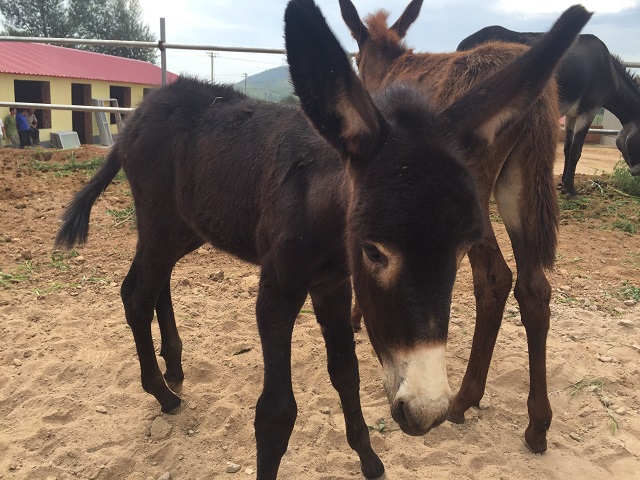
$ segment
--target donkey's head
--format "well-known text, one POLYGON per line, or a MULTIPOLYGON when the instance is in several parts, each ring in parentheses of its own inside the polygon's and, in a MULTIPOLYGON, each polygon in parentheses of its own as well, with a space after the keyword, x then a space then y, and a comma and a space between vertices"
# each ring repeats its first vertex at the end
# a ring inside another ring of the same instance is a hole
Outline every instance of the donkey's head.
POLYGON ((578 9, 558 27, 563 35, 556 35, 541 53, 534 48, 501 72, 487 79, 443 112, 435 113, 421 95, 410 87, 400 86, 386 89, 372 98, 352 69, 347 56, 312 0, 291 0, 285 14, 285 38, 292 82, 305 112, 315 127, 344 159, 351 186, 346 232, 354 286, 372 344, 383 366, 385 388, 394 418, 406 433, 422 434, 443 421, 448 413, 451 393, 446 375, 445 354, 451 295, 458 264, 468 249, 482 235, 482 216, 471 175, 464 165, 466 147, 475 142, 487 144, 506 122, 518 120, 536 99, 551 75, 556 63, 589 16, 583 8, 578 9))
POLYGON ((616 144, 629 168, 630 173, 634 176, 640 176, 640 122, 633 122, 623 126, 616 139, 616 144))
POLYGON ((391 65, 400 57, 410 51, 403 41, 409 27, 417 18, 424 0, 412 0, 401 16, 390 28, 387 24, 388 12, 381 10, 367 16, 363 22, 351 0, 340 0, 342 16, 352 35, 358 44, 359 51, 356 55, 356 63, 359 69, 360 77, 368 91, 375 91, 379 89, 386 73, 391 65))

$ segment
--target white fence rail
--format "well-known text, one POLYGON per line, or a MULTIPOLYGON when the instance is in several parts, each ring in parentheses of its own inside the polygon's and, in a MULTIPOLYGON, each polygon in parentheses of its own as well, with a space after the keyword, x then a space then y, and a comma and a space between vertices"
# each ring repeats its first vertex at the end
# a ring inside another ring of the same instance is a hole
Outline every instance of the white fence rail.
MULTIPOLYGON (((166 85, 166 74, 167 70, 166 57, 166 49, 196 50, 244 53, 287 54, 284 49, 259 48, 247 47, 231 47, 212 45, 176 44, 166 42, 165 19, 161 17, 160 24, 161 39, 157 42, 113 40, 56 38, 34 37, 0 36, 0 41, 24 42, 29 43, 48 43, 66 45, 84 45, 121 46, 135 48, 156 48, 160 50, 161 60, 162 83, 166 85)), ((15 102, 0 102, 0 106, 22 108, 32 108, 46 110, 64 110, 119 113, 126 113, 131 112, 133 108, 51 104, 15 102)), ((620 132, 616 130, 590 129, 589 134, 610 135, 616 135, 620 132)), ((624 67, 640 69, 640 62, 623 62, 624 67)), ((350 53, 349 56, 355 56, 355 53, 350 53)))

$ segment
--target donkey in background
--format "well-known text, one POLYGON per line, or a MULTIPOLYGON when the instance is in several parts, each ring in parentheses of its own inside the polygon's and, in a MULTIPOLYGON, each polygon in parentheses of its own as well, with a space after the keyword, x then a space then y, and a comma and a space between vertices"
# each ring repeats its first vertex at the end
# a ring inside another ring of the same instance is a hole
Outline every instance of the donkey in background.
MULTIPOLYGON (((640 90, 635 77, 625 68, 617 57, 611 54, 606 46, 598 37, 588 34, 581 34, 560 62, 557 73, 560 107, 560 114, 565 116, 564 167, 562 177, 562 191, 572 196, 577 194, 574 184, 575 171, 582 151, 586 136, 598 110, 603 107, 612 112, 620 121, 623 127, 616 139, 616 145, 621 152, 631 174, 635 176, 640 175, 640 90)), ((483 43, 498 41, 529 45, 533 45, 543 37, 544 33, 517 32, 498 26, 490 26, 477 31, 460 42, 457 50, 462 51, 469 50, 483 43)))
MULTIPOLYGON (((448 419, 463 423, 465 410, 478 405, 484 393, 488 371, 505 304, 512 287, 512 274, 501 253, 492 228, 489 213, 489 202, 492 192, 510 238, 516 260, 517 274, 514 295, 518 301, 527 336, 530 367, 530 391, 528 400, 529 424, 525 432, 525 440, 531 450, 537 453, 547 450, 546 433, 550 425, 552 413, 547 394, 546 371, 546 341, 550 318, 550 287, 543 270, 552 266, 555 258, 558 210, 553 178, 557 132, 557 92, 555 82, 545 78, 540 97, 519 117, 502 110, 474 134, 462 133, 458 144, 464 154, 462 159, 474 176, 481 206, 484 234, 468 251, 473 273, 477 319, 470 358, 461 387, 452 404, 448 419)), ((425 96, 430 97, 435 111, 458 109, 461 118, 477 116, 480 91, 490 103, 497 98, 495 92, 488 92, 483 85, 520 62, 528 48, 521 45, 498 43, 486 44, 471 51, 441 54, 415 53, 405 45, 402 39, 419 14, 423 0, 412 0, 395 24, 387 28, 388 12, 380 11, 367 17, 364 24, 351 0, 340 0, 342 15, 359 48, 356 60, 363 85, 370 91, 381 92, 399 85, 414 85, 425 96), (470 92, 476 92, 472 103, 468 99, 470 92)), ((364 295, 356 294, 357 302, 369 330, 369 316, 373 315, 364 295)), ((552 41, 550 32, 540 42, 552 41)), ((359 314, 356 308, 352 320, 358 320, 359 314)), ((581 7, 575 6, 570 11, 581 11, 581 7)), ((532 75, 522 70, 519 75, 532 75)), ((533 81, 542 81, 538 75, 533 81)), ((514 80, 508 79, 503 87, 514 80)))
POLYGON ((356 293, 366 308, 370 340, 384 367, 384 384, 393 416, 407 434, 423 434, 446 419, 451 394, 446 376, 445 353, 451 295, 458 262, 482 234, 483 219, 473 178, 466 166, 468 141, 485 142, 499 134, 503 122, 519 122, 544 89, 559 59, 591 15, 581 8, 572 8, 561 17, 546 39, 443 109, 433 109, 427 98, 414 88, 394 85, 372 98, 352 69, 348 58, 313 0, 292 0, 285 12, 285 39, 293 84, 303 109, 255 101, 229 88, 183 78, 148 95, 135 111, 99 173, 77 194, 67 209, 55 243, 68 247, 87 240, 91 206, 122 166, 131 185, 138 223, 137 251, 121 289, 126 318, 132 330, 141 367, 142 387, 156 398, 166 413, 180 406, 179 391, 184 375, 181 363, 182 343, 178 335, 170 293, 170 275, 177 260, 206 242, 261 267, 256 313, 264 360, 264 386, 256 407, 257 479, 275 479, 298 413, 291 382, 291 339, 295 318, 309 293, 326 343, 329 375, 342 403, 349 445, 359 454, 363 474, 368 478, 380 477, 385 469, 371 447, 360 404, 358 367, 349 315, 351 303, 351 272, 356 293), (155 309, 160 327, 161 353, 168 365, 163 378, 157 362, 150 330, 155 309))

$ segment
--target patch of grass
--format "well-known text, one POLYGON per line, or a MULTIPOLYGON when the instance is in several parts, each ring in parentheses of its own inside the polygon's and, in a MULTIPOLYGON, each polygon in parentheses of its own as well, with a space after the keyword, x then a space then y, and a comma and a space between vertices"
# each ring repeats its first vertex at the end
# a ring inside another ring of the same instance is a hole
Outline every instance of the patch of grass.
POLYGON ((503 224, 503 220, 499 214, 495 213, 491 213, 490 215, 490 219, 491 221, 499 224, 503 224))
POLYGON ((123 209, 107 209, 107 214, 112 216, 119 221, 124 220, 130 218, 134 215, 134 205, 130 205, 123 209))
POLYGON ((634 267, 639 267, 640 269, 640 253, 631 252, 627 252, 627 257, 631 257, 629 259, 625 258, 622 262, 623 265, 630 265, 634 267))
POLYGON ((114 226, 117 227, 132 220, 135 226, 135 209, 132 203, 131 205, 123 209, 107 209, 106 212, 109 215, 114 217, 116 221, 114 226))
POLYGON ((96 157, 84 162, 78 162, 75 157, 73 152, 67 156, 65 163, 56 163, 42 162, 36 159, 32 158, 26 167, 30 168, 36 171, 46 173, 53 172, 55 176, 65 176, 77 171, 82 171, 95 172, 104 162, 104 157, 96 157))
POLYGON ((574 297, 561 297, 558 299, 558 303, 571 303, 576 301, 578 300, 574 297))
POLYGON ((569 198, 565 198, 560 200, 560 206, 561 210, 570 211, 582 210, 586 210, 589 206, 590 202, 590 198, 582 196, 581 197, 569 198))
POLYGON ((54 252, 51 256, 51 262, 46 265, 56 268, 61 271, 69 270, 69 266, 66 262, 66 260, 79 256, 78 252, 72 250, 66 254, 66 259, 64 252, 54 252))
POLYGON ((614 187, 625 194, 640 198, 640 177, 634 177, 630 174, 627 166, 625 162, 621 160, 614 167, 614 169, 611 175, 611 180, 614 187))
POLYGON ((9 284, 13 284, 25 281, 30 279, 30 275, 18 275, 6 273, 0 271, 0 287, 9 284))
POLYGON ((618 229, 630 234, 634 234, 637 233, 637 228, 635 224, 629 220, 625 219, 620 219, 622 220, 617 220, 613 223, 613 227, 614 229, 618 229))
POLYGON ((623 288, 619 292, 620 296, 628 300, 634 300, 640 303, 640 288, 633 285, 630 282, 626 281, 623 284, 623 288))
POLYGON ((585 378, 566 387, 568 389, 570 389, 570 396, 572 397, 578 394, 584 390, 590 387, 596 387, 600 389, 604 386, 604 382, 598 379, 592 378, 585 378))

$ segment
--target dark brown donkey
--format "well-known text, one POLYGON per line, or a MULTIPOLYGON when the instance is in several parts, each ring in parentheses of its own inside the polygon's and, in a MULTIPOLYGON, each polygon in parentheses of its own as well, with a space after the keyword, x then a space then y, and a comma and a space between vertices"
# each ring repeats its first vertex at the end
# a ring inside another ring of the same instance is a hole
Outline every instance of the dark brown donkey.
MULTIPOLYGON (((489 200, 493 193, 512 244, 518 270, 514 294, 519 303, 523 323, 527 332, 530 369, 530 389, 528 404, 530 422, 525 433, 526 444, 536 453, 547 449, 546 432, 550 425, 552 414, 547 394, 546 373, 546 340, 550 318, 549 304, 551 291, 543 270, 553 265, 555 255, 558 209, 553 180, 553 170, 558 128, 557 98, 555 82, 551 81, 541 90, 542 94, 521 118, 511 115, 509 109, 502 110, 472 134, 464 131, 459 143, 464 161, 474 177, 481 206, 484 229, 483 237, 472 246, 468 253, 473 272, 477 319, 470 358, 461 387, 452 403, 449 420, 463 423, 465 410, 478 405, 484 393, 487 375, 506 300, 512 288, 512 274, 499 249, 489 218, 489 200)), ((457 109, 462 120, 477 115, 477 104, 467 100, 470 91, 490 102, 498 98, 483 85, 507 64, 509 70, 515 58, 518 63, 526 47, 501 43, 487 44, 470 51, 442 54, 414 53, 401 41, 419 13, 423 0, 413 0, 392 27, 387 27, 387 13, 382 11, 368 17, 364 25, 351 0, 340 0, 343 18, 360 47, 356 59, 364 87, 373 92, 387 90, 395 85, 411 85, 430 98, 435 111, 457 109)), ((356 296, 369 329, 369 316, 375 315, 363 294, 356 296)), ((358 312, 356 307, 353 320, 357 328, 358 312)), ((423 248, 433 249, 426 241, 423 248)))
POLYGON ((261 267, 256 313, 265 364, 263 390, 256 407, 257 479, 275 479, 298 412, 291 384, 291 338, 296 316, 309 293, 326 343, 330 379, 340 396, 349 444, 358 452, 365 477, 378 478, 385 470, 371 447, 360 404, 358 368, 349 316, 351 301, 350 265, 356 291, 365 306, 372 344, 384 364, 385 384, 394 417, 406 433, 422 434, 445 419, 449 409, 450 395, 444 363, 450 300, 458 260, 482 234, 482 216, 472 178, 466 167, 465 141, 493 138, 505 120, 521 118, 541 92, 561 55, 590 16, 584 9, 573 9, 561 19, 550 36, 502 71, 489 78, 443 112, 435 112, 421 94, 412 88, 392 87, 372 99, 352 69, 347 56, 312 0, 293 0, 285 13, 285 36, 292 79, 303 109, 255 101, 231 89, 184 78, 147 96, 127 122, 125 130, 97 175, 77 194, 67 210, 56 243, 67 247, 87 240, 90 208, 122 166, 132 187, 138 225, 138 242, 135 257, 121 289, 127 322, 132 329, 140 363, 143 389, 155 396, 166 413, 181 405, 177 392, 182 381, 181 348, 170 297, 170 275, 177 260, 206 242, 261 267), (160 328, 161 351, 168 367, 163 377, 158 365, 150 329, 155 308, 160 328))

